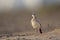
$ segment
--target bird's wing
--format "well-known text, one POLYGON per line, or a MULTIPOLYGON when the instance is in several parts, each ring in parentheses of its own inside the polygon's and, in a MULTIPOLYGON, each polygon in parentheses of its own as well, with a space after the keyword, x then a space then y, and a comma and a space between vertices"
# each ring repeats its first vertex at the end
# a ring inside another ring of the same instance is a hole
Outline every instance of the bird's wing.
POLYGON ((36 21, 40 24, 41 24, 39 19, 37 17, 36 21))

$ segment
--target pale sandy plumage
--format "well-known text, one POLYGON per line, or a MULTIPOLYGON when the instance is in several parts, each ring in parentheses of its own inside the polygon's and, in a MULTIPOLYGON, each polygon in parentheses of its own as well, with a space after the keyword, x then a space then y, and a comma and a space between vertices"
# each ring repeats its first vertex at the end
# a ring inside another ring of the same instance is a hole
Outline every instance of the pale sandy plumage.
POLYGON ((33 29, 37 32, 39 32, 39 30, 41 27, 40 23, 35 14, 32 14, 31 24, 32 24, 33 29))

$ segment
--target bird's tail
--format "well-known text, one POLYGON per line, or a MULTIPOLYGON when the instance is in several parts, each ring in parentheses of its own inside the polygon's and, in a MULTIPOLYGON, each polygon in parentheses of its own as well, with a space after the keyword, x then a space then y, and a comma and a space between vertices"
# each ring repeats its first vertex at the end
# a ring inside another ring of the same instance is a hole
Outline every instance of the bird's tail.
POLYGON ((42 35, 42 31, 41 28, 39 28, 39 31, 42 35))
POLYGON ((40 24, 39 32, 42 34, 42 30, 41 29, 42 25, 40 24))

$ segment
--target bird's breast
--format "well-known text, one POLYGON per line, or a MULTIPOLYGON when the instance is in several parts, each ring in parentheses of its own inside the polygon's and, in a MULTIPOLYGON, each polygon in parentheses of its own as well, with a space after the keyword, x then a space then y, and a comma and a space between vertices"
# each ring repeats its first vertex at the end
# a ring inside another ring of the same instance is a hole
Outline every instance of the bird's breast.
POLYGON ((40 24, 35 20, 31 20, 32 27, 35 28, 39 28, 40 26, 40 24))

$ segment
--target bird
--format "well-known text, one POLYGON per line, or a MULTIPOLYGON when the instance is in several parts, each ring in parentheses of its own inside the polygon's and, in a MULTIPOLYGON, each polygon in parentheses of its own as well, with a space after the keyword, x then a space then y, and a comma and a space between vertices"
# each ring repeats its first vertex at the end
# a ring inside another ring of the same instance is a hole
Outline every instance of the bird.
POLYGON ((33 13, 32 16, 31 23, 32 27, 36 33, 41 33, 42 34, 41 26, 42 28, 41 24, 38 19, 35 13, 33 13))

